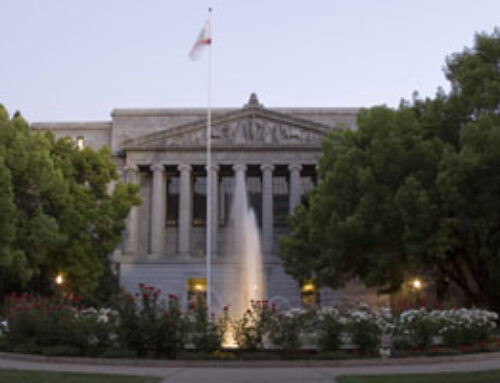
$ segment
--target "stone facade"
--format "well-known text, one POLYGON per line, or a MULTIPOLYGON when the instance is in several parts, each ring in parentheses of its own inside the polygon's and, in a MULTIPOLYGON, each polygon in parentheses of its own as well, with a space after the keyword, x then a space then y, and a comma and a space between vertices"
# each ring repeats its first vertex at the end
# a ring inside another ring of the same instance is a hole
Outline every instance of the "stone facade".
MULTIPOLYGON (((52 130, 57 137, 83 138, 85 146, 96 148, 106 145, 110 147, 114 159, 125 180, 140 185, 141 205, 133 208, 129 216, 123 242, 113 255, 122 286, 133 293, 140 282, 154 285, 162 290, 177 294, 184 303, 188 301, 188 280, 205 278, 205 257, 206 223, 201 208, 206 188, 206 109, 177 109, 113 110, 111 122, 83 123, 36 123, 31 126, 36 130, 52 130)), ((212 113, 212 140, 211 194, 218 197, 212 199, 212 276, 213 290, 212 301, 215 307, 224 305, 224 280, 241 278, 241 263, 226 252, 232 239, 227 227, 228 205, 231 195, 231 181, 237 172, 243 172, 251 195, 250 201, 257 210, 260 226, 264 263, 264 275, 267 297, 281 306, 301 306, 301 290, 298 282, 285 274, 278 254, 278 237, 287 231, 283 218, 300 203, 302 194, 314 185, 317 161, 321 153, 321 140, 331 129, 356 129, 356 108, 264 108, 253 94, 248 103, 241 108, 215 108, 212 113)), ((336 291, 321 289, 321 303, 334 303, 344 299, 377 298, 355 284, 349 288, 336 291)))

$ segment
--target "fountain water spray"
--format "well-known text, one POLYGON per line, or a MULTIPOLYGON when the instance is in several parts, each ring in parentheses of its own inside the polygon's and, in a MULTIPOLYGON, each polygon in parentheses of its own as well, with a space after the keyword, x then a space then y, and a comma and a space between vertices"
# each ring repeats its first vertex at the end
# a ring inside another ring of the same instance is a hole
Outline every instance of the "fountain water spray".
POLYGON ((226 284, 226 288, 232 297, 230 301, 231 307, 231 315, 235 318, 240 318, 249 306, 251 300, 262 300, 265 296, 265 287, 263 277, 261 247, 259 230, 254 210, 249 207, 244 172, 236 172, 234 187, 230 221, 230 230, 231 236, 228 256, 235 258, 234 267, 228 276, 229 283, 226 284), (235 278, 235 275, 240 276, 235 278))

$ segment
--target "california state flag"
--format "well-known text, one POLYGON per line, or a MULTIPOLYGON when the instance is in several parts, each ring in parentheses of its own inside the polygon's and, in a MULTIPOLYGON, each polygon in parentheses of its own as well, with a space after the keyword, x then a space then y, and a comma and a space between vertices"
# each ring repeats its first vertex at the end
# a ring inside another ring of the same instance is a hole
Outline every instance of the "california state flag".
POLYGON ((212 41, 211 38, 211 34, 210 21, 208 18, 204 26, 196 40, 189 54, 190 60, 196 60, 203 49, 204 46, 210 45, 212 41))

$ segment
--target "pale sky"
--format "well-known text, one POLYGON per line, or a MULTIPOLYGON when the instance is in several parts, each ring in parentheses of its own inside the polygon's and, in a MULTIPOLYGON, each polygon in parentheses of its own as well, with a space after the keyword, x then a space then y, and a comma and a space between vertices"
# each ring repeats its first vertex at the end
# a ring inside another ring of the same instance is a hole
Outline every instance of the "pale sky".
POLYGON ((212 97, 214 106, 241 107, 252 92, 256 92, 261 103, 269 107, 368 107, 380 104, 396 106, 401 98, 410 98, 414 90, 425 96, 433 96, 438 86, 448 87, 442 71, 446 56, 473 44, 474 33, 480 31, 491 33, 500 22, 500 0, 307 0, 211 0, 0 0, 0 101, 12 113, 19 109, 29 121, 64 121, 109 120, 113 108, 204 107, 207 101, 207 51, 196 63, 188 60, 188 54, 206 18, 208 7, 213 6, 212 97))

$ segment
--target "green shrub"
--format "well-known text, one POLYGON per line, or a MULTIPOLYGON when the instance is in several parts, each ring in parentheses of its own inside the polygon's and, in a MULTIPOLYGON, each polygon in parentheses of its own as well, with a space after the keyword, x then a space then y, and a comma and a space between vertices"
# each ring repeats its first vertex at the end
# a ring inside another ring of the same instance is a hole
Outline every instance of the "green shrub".
POLYGON ((35 348, 39 351, 43 348, 60 346, 77 348, 79 353, 92 354, 94 350, 108 347, 113 334, 108 315, 111 311, 105 309, 101 310, 87 309, 79 305, 80 298, 68 295, 56 296, 49 298, 24 294, 20 297, 14 294, 7 299, 7 309, 8 329, 5 335, 7 342, 12 345, 16 345, 18 349, 26 345, 27 349, 35 348))
POLYGON ((80 356, 81 352, 80 348, 71 346, 64 346, 60 345, 62 346, 43 347, 41 351, 43 355, 50 356, 80 356))
POLYGON ((11 345, 11 350, 16 353, 31 354, 40 354, 43 348, 36 344, 33 340, 29 340, 24 343, 11 345))
POLYGON ((221 347, 227 327, 228 320, 227 311, 227 307, 224 308, 222 317, 217 320, 213 317, 209 318, 207 309, 203 301, 199 299, 189 316, 190 322, 189 331, 190 335, 190 339, 196 350, 211 353, 221 349, 221 347))
POLYGON ((239 347, 243 349, 254 350, 260 350, 264 349, 265 344, 270 338, 271 323, 276 313, 274 306, 269 307, 268 301, 264 300, 265 301, 250 301, 250 308, 244 313, 242 318, 233 322, 233 327, 235 339, 239 347))
POLYGON ((317 326, 318 330, 318 345, 321 350, 328 351, 336 351, 340 349, 341 343, 341 335, 344 328, 344 318, 341 317, 339 311, 331 307, 322 308, 318 313, 318 322, 317 326))
POLYGON ((393 343, 395 348, 402 349, 409 348, 426 349, 432 345, 432 339, 438 334, 439 322, 434 316, 430 315, 424 307, 417 309, 413 309, 407 310, 401 313, 398 319, 396 328, 393 335, 393 343))
POLYGON ((183 349, 187 331, 187 321, 181 310, 177 297, 169 294, 166 302, 160 300, 161 291, 151 286, 140 284, 139 291, 136 295, 137 301, 129 294, 123 295, 117 299, 115 307, 118 315, 116 326, 117 340, 121 348, 135 350, 139 356, 145 356, 151 354, 158 356, 164 355, 170 358, 175 358, 178 352, 183 349))
POLYGON ((100 357, 105 358, 122 358, 127 359, 136 358, 138 353, 134 350, 125 349, 119 348, 109 348, 104 351, 100 356, 100 357))
POLYGON ((175 358, 177 355, 184 347, 185 340, 187 335, 188 323, 181 310, 178 299, 175 295, 169 295, 166 309, 161 313, 156 330, 152 332, 155 334, 155 350, 157 355, 164 354, 169 358, 175 358))
POLYGON ((135 350, 139 356, 144 356, 147 352, 147 348, 143 339, 144 335, 135 300, 130 294, 121 294, 115 298, 114 305, 115 310, 117 311, 118 319, 116 327, 116 331, 118 338, 117 340, 121 348, 135 350))
POLYGON ((356 344, 360 353, 363 354, 374 354, 377 352, 380 345, 382 334, 382 328, 379 322, 378 314, 365 305, 362 305, 348 312, 346 328, 354 344, 356 344))
POLYGON ((476 343, 487 341, 492 335, 496 327, 496 322, 498 315, 494 312, 478 309, 470 309, 463 308, 459 309, 442 310, 434 314, 439 317, 440 325, 439 334, 443 336, 445 343, 451 346, 468 345, 472 345, 476 343))
POLYGON ((292 309, 284 312, 275 311, 275 315, 271 315, 270 326, 270 332, 269 336, 274 346, 282 349, 287 354, 293 353, 299 350, 301 346, 301 340, 300 336, 303 329, 306 315, 306 312, 300 309, 292 309))

